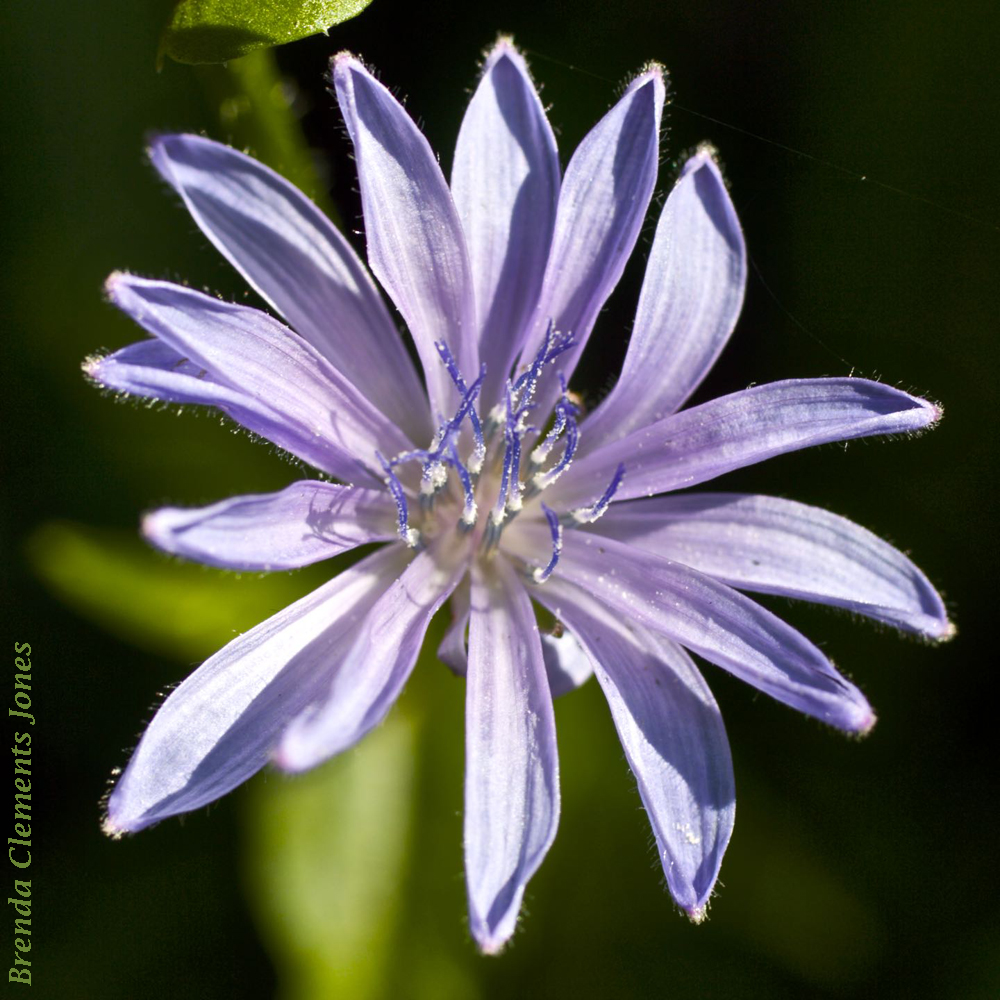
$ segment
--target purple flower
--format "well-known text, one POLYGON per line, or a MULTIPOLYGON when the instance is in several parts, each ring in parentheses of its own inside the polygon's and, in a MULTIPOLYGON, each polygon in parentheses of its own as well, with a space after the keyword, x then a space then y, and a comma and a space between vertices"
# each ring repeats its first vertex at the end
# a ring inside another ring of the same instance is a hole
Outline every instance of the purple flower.
POLYGON ((483 952, 498 952, 513 932, 525 886, 554 839, 560 809, 553 697, 597 674, 649 814, 670 893, 695 921, 703 916, 732 830, 735 798, 730 752, 719 709, 688 650, 787 704, 848 733, 867 733, 876 718, 862 693, 806 638, 742 593, 756 591, 834 605, 934 640, 952 634, 942 602, 921 571, 901 552, 837 515, 788 500, 733 493, 673 492, 782 453, 825 442, 923 430, 940 418, 939 407, 891 387, 857 378, 800 379, 762 385, 681 410, 728 340, 741 307, 746 276, 744 239, 717 166, 707 148, 688 160, 660 215, 623 369, 609 396, 586 418, 566 385, 639 234, 655 186, 664 80, 656 65, 643 71, 578 147, 561 178, 555 140, 520 54, 504 39, 491 50, 460 130, 449 186, 426 140, 394 97, 349 53, 336 56, 331 73, 357 158, 370 268, 406 322, 423 370, 425 390, 378 290, 348 243, 307 199, 268 168, 229 148, 193 135, 155 139, 150 157, 207 236, 283 320, 166 282, 115 273, 107 283, 108 297, 153 337, 86 364, 91 379, 121 393, 211 407, 336 480, 302 480, 275 494, 236 497, 202 509, 163 508, 144 519, 145 537, 166 551, 215 566, 254 571, 297 568, 371 541, 388 544, 216 653, 169 697, 150 724, 108 802, 107 832, 131 832, 215 800, 271 761, 287 771, 305 770, 354 744, 384 718, 410 675, 431 618, 450 597, 454 619, 438 655, 466 679, 465 857, 472 933, 483 952), (540 634, 531 600, 551 610, 566 631, 540 634))

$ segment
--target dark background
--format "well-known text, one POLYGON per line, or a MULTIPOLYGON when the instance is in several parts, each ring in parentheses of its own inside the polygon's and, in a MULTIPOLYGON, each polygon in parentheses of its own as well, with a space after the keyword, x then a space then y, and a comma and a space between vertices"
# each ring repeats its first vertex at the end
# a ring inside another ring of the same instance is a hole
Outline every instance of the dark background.
MULTIPOLYGON (((720 487, 786 495, 847 515, 909 551, 948 598, 960 635, 936 650, 826 610, 772 602, 772 607, 818 642, 865 691, 881 717, 870 738, 854 743, 761 697, 714 669, 707 674, 725 713, 738 781, 738 822, 708 923, 689 927, 666 894, 639 799, 596 684, 557 703, 564 799, 559 839, 528 891, 522 927, 503 958, 478 958, 465 930, 461 846, 462 689, 440 665, 424 661, 377 745, 296 784, 267 774, 213 808, 115 844, 99 834, 99 801, 112 766, 121 766, 156 696, 227 638, 314 585, 329 568, 273 580, 211 573, 170 563, 133 541, 139 512, 164 501, 192 503, 280 487, 298 471, 209 418, 115 405, 84 384, 78 364, 89 351, 130 343, 139 333, 102 301, 101 282, 115 267, 207 286, 233 298, 245 291, 144 163, 143 138, 150 129, 197 130, 228 140, 210 72, 170 63, 157 75, 153 57, 167 2, 13 1, 0 14, 3 149, 4 636, 34 648, 33 995, 48 997, 575 997, 994 997, 1000 995, 1000 906, 996 894, 995 503, 1000 144, 997 6, 989 3, 749 3, 732 0, 422 3, 376 0, 358 19, 277 53, 342 217, 359 228, 354 176, 337 111, 322 82, 328 56, 345 46, 361 54, 405 97, 447 167, 481 48, 502 28, 525 48, 558 130, 563 161, 631 73, 652 57, 668 65, 675 90, 657 192, 668 191, 678 157, 703 139, 718 146, 753 259, 746 306, 732 344, 698 399, 783 377, 855 374, 879 377, 945 403, 943 425, 916 441, 864 442, 792 455, 727 477, 720 487), (316 812, 284 811, 293 796, 309 793, 316 812)), ((655 216, 598 328, 578 386, 597 397, 622 356, 655 216)), ((13 954, 13 912, 0 923, 4 954, 13 954)))

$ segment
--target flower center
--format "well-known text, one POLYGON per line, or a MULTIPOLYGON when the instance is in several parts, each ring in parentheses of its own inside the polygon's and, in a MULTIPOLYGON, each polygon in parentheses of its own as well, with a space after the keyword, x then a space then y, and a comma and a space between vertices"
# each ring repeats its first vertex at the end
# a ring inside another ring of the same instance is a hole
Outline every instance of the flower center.
MULTIPOLYGON (((472 385, 467 384, 446 344, 439 341, 435 346, 461 397, 456 413, 448 420, 442 419, 429 448, 404 452, 389 460, 376 453, 386 475, 386 484, 396 502, 399 537, 409 546, 418 549, 448 530, 477 534, 473 541, 487 556, 497 549, 505 526, 567 470, 579 444, 578 406, 572 399, 562 372, 558 376, 562 391, 555 406, 552 425, 543 440, 532 449, 525 463, 522 458, 522 442, 529 434, 539 435, 542 428, 529 423, 542 370, 575 343, 571 335, 555 333, 550 322, 542 345, 531 364, 516 380, 507 379, 503 401, 494 407, 483 424, 476 405, 486 372, 484 364, 472 385), (562 444, 560 456, 550 463, 550 456, 562 444), (418 483, 413 468, 418 462, 421 469, 418 483)), ((532 568, 531 578, 539 584, 549 577, 559 558, 564 524, 573 527, 596 520, 605 512, 624 475, 621 465, 598 503, 560 516, 539 500, 552 535, 552 554, 547 566, 532 568)))

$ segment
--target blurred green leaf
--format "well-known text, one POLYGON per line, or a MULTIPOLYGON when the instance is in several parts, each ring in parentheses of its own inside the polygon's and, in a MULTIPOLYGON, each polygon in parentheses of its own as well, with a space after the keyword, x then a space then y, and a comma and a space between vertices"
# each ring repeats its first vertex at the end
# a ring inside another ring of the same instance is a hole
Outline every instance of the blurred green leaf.
POLYGON ((37 576, 62 600, 78 613, 144 650, 189 661, 203 658, 229 640, 303 595, 310 583, 300 575, 274 574, 250 581, 240 581, 231 574, 167 560, 154 554, 134 533, 91 528, 64 522, 49 522, 30 535, 26 547, 28 560, 37 576))
POLYGON ((738 831, 740 840, 726 864, 740 864, 740 858, 753 859, 739 869, 743 893, 723 896, 713 917, 716 929, 735 932, 738 938, 815 989, 842 990, 865 980, 874 965, 886 930, 868 895, 871 889, 852 876, 845 866, 837 866, 818 843, 818 834, 799 805, 775 797, 769 786, 750 777, 739 782, 743 803, 738 831))
POLYGON ((282 77, 271 49, 261 49, 224 66, 205 66, 201 71, 209 97, 215 107, 219 123, 227 142, 235 147, 250 149, 255 157, 281 174, 307 195, 339 226, 339 222, 300 127, 298 118, 292 106, 295 92, 294 84, 282 77))
POLYGON ((282 996, 295 1000, 334 997, 369 1000, 386 995, 387 981, 393 966, 391 952, 396 932, 413 819, 418 725, 398 706, 384 725, 365 738, 362 744, 328 764, 290 780, 276 775, 255 784, 250 809, 249 879, 264 938, 272 953, 282 982, 282 996))
POLYGON ((192 64, 225 62, 261 48, 282 44, 326 31, 332 26, 359 14, 372 0, 179 0, 161 40, 158 59, 161 64, 164 54, 179 62, 192 64))

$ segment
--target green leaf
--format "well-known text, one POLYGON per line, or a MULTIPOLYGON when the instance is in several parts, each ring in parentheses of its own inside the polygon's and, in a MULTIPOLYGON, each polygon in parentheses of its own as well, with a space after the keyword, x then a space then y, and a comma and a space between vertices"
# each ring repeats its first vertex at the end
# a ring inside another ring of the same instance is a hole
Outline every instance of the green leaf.
POLYGON ((260 578, 245 578, 160 557, 131 532, 89 528, 65 522, 51 522, 40 527, 27 541, 27 556, 32 569, 54 594, 84 617, 146 651, 187 661, 200 660, 240 633, 273 614, 311 589, 311 579, 305 574, 273 574, 260 578))
POLYGON ((286 43, 326 31, 332 26, 358 15, 372 0, 178 0, 172 18, 161 39, 158 63, 167 55, 179 62, 193 64, 226 62, 257 49, 286 43))
POLYGON ((371 1000, 386 996, 401 905, 401 888, 407 866, 413 820, 418 726, 399 705, 384 723, 355 749, 308 773, 291 778, 273 775, 253 785, 247 834, 250 889, 264 940, 273 956, 281 982, 281 995, 292 1000, 331 997, 371 1000))
POLYGON ((291 105, 290 90, 295 86, 281 76, 272 50, 262 49, 223 66, 204 66, 199 69, 210 102, 214 107, 223 136, 229 145, 249 150, 254 157, 276 170, 308 196, 339 227, 340 221, 317 171, 316 163, 304 138, 299 121, 291 105))

